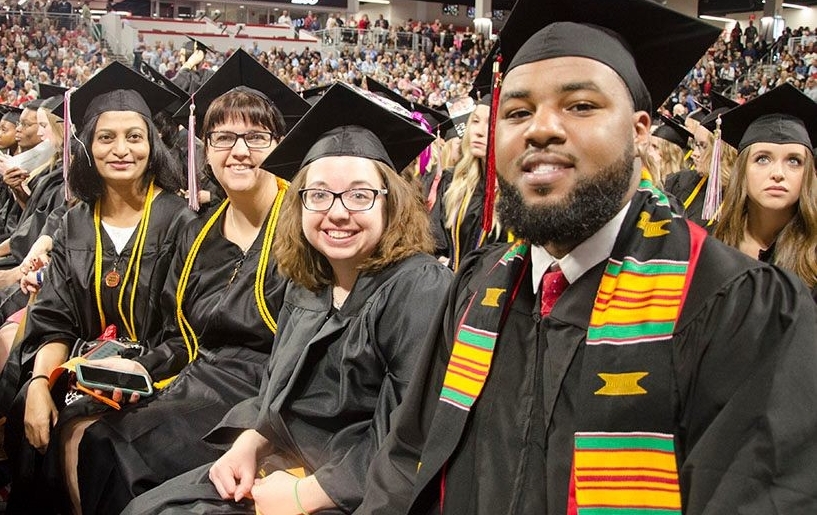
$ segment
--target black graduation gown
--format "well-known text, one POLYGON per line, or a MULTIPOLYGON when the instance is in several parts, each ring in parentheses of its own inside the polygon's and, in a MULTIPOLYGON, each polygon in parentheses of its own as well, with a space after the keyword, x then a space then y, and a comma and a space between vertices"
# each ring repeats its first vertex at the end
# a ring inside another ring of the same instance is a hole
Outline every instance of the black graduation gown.
MULTIPOLYGON (((43 500, 44 485, 36 476, 39 472, 39 455, 28 443, 22 430, 27 382, 36 352, 46 343, 54 341, 65 342, 70 348, 78 339, 93 340, 101 334, 101 325, 94 290, 94 265, 95 241, 92 204, 80 203, 66 213, 55 236, 51 262, 46 270, 44 283, 35 303, 30 306, 23 338, 20 344, 20 364, 4 369, 1 382, 5 402, 8 397, 7 392, 19 392, 10 407, 3 405, 3 412, 9 414, 5 429, 5 448, 13 467, 15 491, 9 503, 9 514, 19 509, 21 513, 32 512, 32 492, 38 492, 36 499, 43 500), (27 478, 34 481, 31 492, 25 487, 27 478)), ((161 334, 162 320, 160 297, 180 231, 196 216, 179 196, 163 191, 154 200, 138 278, 134 319, 139 340, 149 347, 154 347, 161 334)), ((102 303, 108 324, 116 324, 119 336, 127 336, 116 307, 119 289, 102 286, 102 303)), ((113 244, 105 231, 101 229, 103 254, 102 261, 103 274, 112 269, 117 258, 113 244)), ((121 253, 117 270, 123 275, 132 251, 136 231, 121 253)), ((130 282, 126 294, 127 298, 134 283, 130 282)), ((48 456, 58 454, 51 447, 48 456)), ((58 439, 54 430, 52 442, 58 439)), ((60 417, 61 424, 66 417, 60 417)))
MULTIPOLYGON (((672 195, 678 200, 678 203, 682 208, 684 203, 691 194, 699 182, 701 177, 695 170, 682 170, 671 174, 665 180, 664 191, 672 195)), ((685 217, 702 227, 706 227, 708 220, 703 220, 702 215, 708 180, 702 186, 688 207, 684 211, 685 217)))
POLYGON ((65 202, 64 191, 63 166, 59 165, 43 172, 35 178, 31 187, 31 195, 20 217, 18 225, 9 237, 10 243, 11 255, 0 260, 0 267, 7 268, 19 265, 28 253, 31 247, 40 235, 52 211, 65 202))
MULTIPOLYGON (((362 496, 366 471, 372 457, 390 429, 395 410, 403 398, 431 317, 446 295, 452 273, 428 255, 415 255, 380 272, 361 275, 341 309, 333 312, 330 287, 316 294, 294 285, 288 287, 281 316, 281 324, 260 396, 236 406, 208 438, 216 443, 231 444, 243 429, 254 428, 272 442, 277 454, 268 460, 279 468, 304 467, 308 475, 314 473, 322 487, 344 513, 354 510, 362 496)), ((123 513, 254 513, 252 506, 222 501, 207 477, 208 464, 170 481, 134 500, 123 513)))
MULTIPOLYGON (((175 313, 177 284, 187 255, 194 240, 209 217, 205 216, 190 225, 178 247, 163 294, 163 311, 166 315, 161 345, 137 360, 147 368, 155 381, 179 374, 171 385, 152 397, 118 411, 110 411, 87 429, 80 445, 79 482, 83 513, 119 513, 132 498, 164 481, 219 457, 220 451, 200 440, 234 405, 258 394, 274 335, 261 318, 255 299, 254 285, 264 238, 264 227, 246 254, 222 235, 223 212, 202 243, 192 270, 182 305, 187 320, 196 331, 200 347, 198 358, 188 366, 188 350, 177 327, 175 313)), ((274 318, 278 317, 286 283, 272 261, 267 268, 264 291, 267 305, 274 318)))
POLYGON ((16 227, 22 209, 15 199, 10 189, 4 184, 0 184, 0 240, 7 238, 16 227))
MULTIPOLYGON (((684 513, 817 514, 817 413, 801 407, 817 404, 817 347, 814 343, 817 320, 814 304, 798 279, 747 257, 713 239, 707 237, 673 340, 673 363, 676 451, 684 513)), ((472 255, 455 280, 447 308, 434 322, 440 331, 427 344, 396 424, 370 468, 365 499, 357 513, 440 513, 440 471, 445 468, 444 514, 461 514, 565 514, 574 434, 581 407, 577 402, 588 321, 604 266, 600 263, 568 287, 548 318, 541 319, 529 276, 525 278, 496 345, 490 375, 460 434, 445 427, 445 405, 438 401, 456 327, 467 302, 487 270, 508 248, 498 246, 472 255)))
MULTIPOLYGON (((437 187, 437 193, 435 201, 429 213, 431 230, 435 241, 435 256, 440 257, 450 257, 451 239, 450 231, 445 226, 445 210, 444 206, 443 195, 450 185, 453 175, 453 169, 449 168, 443 171, 437 187)), ((425 194, 428 195, 428 189, 425 194)))

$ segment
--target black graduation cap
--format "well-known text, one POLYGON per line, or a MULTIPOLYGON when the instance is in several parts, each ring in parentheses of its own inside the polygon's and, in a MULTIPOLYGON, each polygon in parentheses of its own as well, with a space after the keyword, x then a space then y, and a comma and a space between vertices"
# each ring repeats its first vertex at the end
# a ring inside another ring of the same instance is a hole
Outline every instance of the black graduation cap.
POLYGON ((195 50, 201 50, 205 55, 209 52, 210 53, 216 53, 213 49, 199 40, 185 34, 185 37, 189 40, 184 43, 183 47, 188 54, 192 54, 195 50))
POLYGON ((712 91, 710 92, 711 104, 711 109, 708 109, 706 114, 700 119, 700 123, 711 132, 715 130, 716 121, 719 116, 722 116, 730 110, 738 106, 738 103, 722 94, 712 91))
POLYGON ((4 104, 0 104, 0 116, 2 120, 8 120, 12 121, 16 124, 19 119, 19 117, 22 112, 21 108, 4 104))
MULTIPOLYGON (((308 103, 255 59, 242 49, 238 49, 212 76, 193 93, 192 97, 196 105, 195 113, 197 127, 201 129, 207 108, 211 102, 221 95, 239 86, 245 86, 256 90, 266 95, 283 114, 288 129, 291 129, 310 107, 308 103)), ((174 116, 178 118, 189 116, 190 100, 187 100, 174 116)))
POLYGON ((817 141, 817 104, 791 84, 786 83, 746 103, 731 110, 722 116, 721 121, 722 139, 741 151, 753 143, 764 142, 781 144, 798 143, 812 149, 817 141))
POLYGON ((328 85, 320 86, 307 89, 302 91, 301 95, 310 105, 314 105, 323 95, 331 86, 331 84, 328 85))
POLYGON ((383 162, 399 172, 409 164, 426 147, 434 141, 434 136, 428 133, 409 117, 410 113, 397 104, 354 86, 343 83, 335 83, 319 100, 273 151, 261 167, 289 181, 305 165, 322 157, 340 155, 365 157, 383 162))
MULTIPOLYGON (((112 111, 135 111, 149 118, 177 100, 177 96, 160 85, 156 84, 127 66, 116 61, 110 63, 70 95, 70 108, 71 120, 77 131, 80 131, 91 118, 103 112, 112 111)), ((63 112, 62 102, 51 111, 62 118, 63 112)))
MULTIPOLYGON (((499 51, 503 58, 500 68, 503 72, 521 64, 559 56, 575 56, 591 58, 609 66, 621 76, 636 101, 636 109, 650 110, 650 96, 655 105, 661 105, 682 79, 720 34, 721 29, 662 6, 651 0, 618 0, 614 2, 594 0, 518 0, 499 35, 499 51), (587 24, 597 26, 591 31, 587 24)), ((481 76, 490 80, 492 62, 485 62, 489 69, 481 76)), ((484 82, 476 82, 475 88, 485 87, 484 82)))
POLYGON ((45 99, 53 97, 63 97, 68 88, 63 87, 44 83, 40 83, 38 86, 39 90, 40 98, 45 99))
POLYGON ((385 85, 369 76, 366 76, 366 85, 368 90, 374 93, 384 96, 406 108, 407 110, 419 112, 434 130, 436 132, 444 132, 454 127, 450 117, 444 112, 410 100, 395 92, 385 85))
POLYGON ((739 103, 720 93, 713 90, 710 92, 711 106, 711 112, 719 109, 724 109, 728 110, 737 107, 739 103))
POLYGON ((663 115, 659 116, 663 123, 653 131, 652 135, 670 142, 685 150, 688 145, 689 138, 693 136, 689 130, 673 118, 663 115))
MULTIPOLYGON (((176 85, 173 81, 157 70, 145 62, 142 62, 143 70, 153 82, 165 88, 175 94, 179 99, 165 107, 165 111, 173 115, 182 107, 183 103, 189 99, 189 94, 183 89, 176 85)), ((186 117, 182 120, 183 124, 187 119, 186 117)))
POLYGON ((472 85, 469 95, 475 100, 479 101, 482 97, 491 93, 492 86, 493 64, 499 52, 500 46, 499 42, 493 45, 482 64, 472 85))
POLYGON ((700 108, 694 111, 688 115, 688 117, 700 123, 709 113, 711 111, 707 108, 702 106, 700 108))

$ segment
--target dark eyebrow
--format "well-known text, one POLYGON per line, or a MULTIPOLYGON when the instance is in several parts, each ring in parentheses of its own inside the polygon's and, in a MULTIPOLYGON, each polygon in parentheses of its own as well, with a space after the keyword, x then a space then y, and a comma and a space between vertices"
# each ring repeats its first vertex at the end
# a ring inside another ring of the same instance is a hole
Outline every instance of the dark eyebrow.
MULTIPOLYGON (((593 81, 586 81, 584 82, 572 82, 561 85, 559 88, 559 93, 566 93, 587 90, 597 92, 602 92, 601 88, 593 81)), ((506 90, 502 90, 502 94, 500 100, 502 102, 513 99, 521 99, 528 98, 531 94, 530 90, 526 89, 506 90)))

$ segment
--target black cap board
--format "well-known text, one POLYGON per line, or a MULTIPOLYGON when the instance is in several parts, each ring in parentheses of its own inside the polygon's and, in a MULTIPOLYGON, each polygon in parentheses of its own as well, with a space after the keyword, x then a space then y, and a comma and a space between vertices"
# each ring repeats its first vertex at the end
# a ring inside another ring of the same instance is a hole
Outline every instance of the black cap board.
POLYGON ((662 115, 659 117, 663 124, 659 126, 653 131, 652 135, 670 142, 685 150, 688 145, 689 138, 693 136, 691 132, 673 118, 662 115))
POLYGON ((267 158, 261 167, 289 181, 304 166, 322 157, 339 155, 365 157, 383 162, 400 172, 435 139, 417 123, 410 119, 410 113, 400 105, 357 87, 338 82, 330 88, 291 131, 267 158))
POLYGON ((19 117, 22 112, 20 108, 4 104, 0 104, 0 115, 2 120, 6 120, 11 121, 16 124, 19 120, 19 117))
MULTIPOLYGON (((310 107, 307 102, 245 51, 239 48, 212 76, 193 93, 192 97, 196 105, 195 114, 197 127, 201 129, 207 108, 211 102, 221 95, 238 86, 243 86, 256 90, 265 95, 282 112, 288 129, 292 128, 310 107)), ((189 116, 190 100, 187 100, 174 116, 178 118, 189 116)))
POLYGON ((444 132, 454 127, 450 117, 444 112, 410 100, 397 93, 384 84, 376 80, 369 76, 366 76, 366 86, 368 90, 374 93, 382 95, 391 100, 396 102, 408 110, 419 112, 432 128, 436 132, 444 132))
POLYGON ((817 141, 817 104, 791 84, 786 83, 724 114, 721 120, 722 139, 740 151, 754 143, 762 142, 782 144, 797 143, 812 149, 817 141))
POLYGON ((185 33, 185 37, 189 40, 184 43, 183 47, 188 53, 192 53, 196 50, 200 50, 206 54, 208 53, 216 53, 213 49, 199 40, 190 36, 185 33))
MULTIPOLYGON (((156 84, 127 66, 113 60, 110 64, 93 76, 70 96, 70 108, 71 120, 77 131, 81 130, 90 119, 103 112, 114 111, 136 111, 149 119, 170 104, 177 100, 177 96, 160 85, 156 84)), ((59 116, 63 116, 63 107, 61 103, 51 111, 59 116)))
POLYGON ((720 93, 713 90, 710 92, 711 106, 710 111, 714 111, 718 109, 731 109, 737 107, 739 103, 720 93))
MULTIPOLYGON (((651 104, 661 105, 718 36, 721 29, 662 6, 651 0, 618 0, 614 2, 594 0, 518 0, 499 35, 499 51, 503 57, 501 71, 508 71, 520 65, 551 58, 567 56, 585 57, 604 63, 618 73, 630 91, 637 110, 651 110, 651 104)), ((490 70, 482 75, 490 80, 490 70)), ((486 85, 477 83, 477 89, 486 85)), ((483 66, 493 66, 490 61, 483 66)))
POLYGON ((302 91, 301 95, 310 105, 314 105, 323 95, 331 86, 331 84, 328 85, 320 86, 307 89, 302 91))
POLYGON ((63 97, 68 88, 63 87, 44 83, 40 83, 38 86, 40 98, 45 99, 53 97, 63 97))

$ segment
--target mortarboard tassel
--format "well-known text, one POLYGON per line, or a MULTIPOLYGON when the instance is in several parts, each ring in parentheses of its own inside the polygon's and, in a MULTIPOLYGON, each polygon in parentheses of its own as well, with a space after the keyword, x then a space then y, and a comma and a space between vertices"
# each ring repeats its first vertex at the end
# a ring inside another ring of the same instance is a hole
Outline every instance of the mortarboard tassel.
MULTIPOLYGON (((420 153, 418 161, 419 169, 419 175, 423 175, 426 173, 428 164, 430 162, 432 153, 432 144, 427 147, 420 153)), ((420 124, 422 128, 430 134, 434 134, 433 128, 430 125, 420 112, 416 111, 411 111, 411 118, 420 124)))
POLYGON ((63 151, 62 162, 63 170, 64 192, 66 202, 70 201, 72 197, 68 181, 68 173, 70 162, 70 158, 71 138, 73 130, 73 125, 70 113, 70 98, 73 92, 74 88, 70 88, 64 92, 63 111, 63 151))
POLYGON ((482 225, 483 235, 487 235, 491 230, 493 226, 493 215, 497 184, 494 143, 494 135, 502 78, 500 67, 502 60, 502 56, 498 53, 493 64, 492 96, 490 110, 490 126, 488 136, 488 141, 486 173, 485 196, 482 225))
POLYGON ((188 207, 192 210, 197 212, 200 208, 198 200, 199 185, 198 182, 196 162, 196 140, 195 131, 196 133, 195 106, 194 95, 191 96, 190 110, 188 128, 188 157, 187 161, 188 197, 188 207))
POLYGON ((719 207, 721 203, 721 195, 720 167, 722 150, 721 129, 721 118, 718 116, 714 133, 714 140, 712 152, 712 159, 710 165, 710 170, 704 202, 702 216, 703 220, 716 220, 719 216, 719 207))

